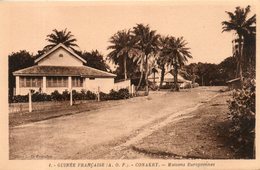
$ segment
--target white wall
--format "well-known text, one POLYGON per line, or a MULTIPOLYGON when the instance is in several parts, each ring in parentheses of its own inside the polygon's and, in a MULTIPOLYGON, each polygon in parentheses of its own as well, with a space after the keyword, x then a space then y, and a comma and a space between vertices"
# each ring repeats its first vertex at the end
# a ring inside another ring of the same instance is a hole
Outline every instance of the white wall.
POLYGON ((83 64, 83 62, 82 61, 78 59, 74 56, 64 49, 63 48, 59 48, 52 53, 47 56, 38 62, 38 65, 56 66, 82 66, 83 64), (59 57, 60 54, 64 55, 62 56, 64 57, 59 57))
POLYGON ((86 78, 85 81, 85 89, 90 91, 95 92, 98 90, 98 86, 100 87, 100 91, 104 92, 105 93, 109 93, 112 88, 113 90, 114 84, 114 78, 96 78, 93 80, 92 80, 88 78, 86 78))
POLYGON ((131 86, 131 84, 130 80, 125 80, 127 81, 117 82, 119 83, 114 83, 114 85, 113 89, 117 91, 118 90, 124 88, 128 88, 128 90, 131 86))
MULTIPOLYGON (((98 86, 100 87, 100 91, 105 93, 109 93, 110 91, 110 90, 114 88, 114 78, 96 78, 93 80, 91 80, 88 78, 87 77, 83 83, 83 87, 73 87, 73 90, 75 90, 79 92, 83 89, 88 90, 93 92, 97 92, 98 88, 98 86)), ((50 94, 56 90, 58 90, 60 94, 61 93, 66 90, 70 91, 69 90, 69 87, 46 87, 46 91, 43 93, 50 94)), ((27 95, 29 91, 29 89, 32 89, 36 91, 39 91, 39 88, 23 87, 21 87, 16 90, 17 94, 15 95, 27 95)))

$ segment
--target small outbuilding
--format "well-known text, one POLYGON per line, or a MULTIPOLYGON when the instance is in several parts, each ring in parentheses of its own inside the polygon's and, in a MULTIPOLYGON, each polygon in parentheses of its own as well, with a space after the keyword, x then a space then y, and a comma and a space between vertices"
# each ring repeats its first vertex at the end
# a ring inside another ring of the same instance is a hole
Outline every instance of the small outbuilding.
POLYGON ((29 89, 49 94, 56 90, 60 92, 60 93, 66 90, 75 90, 79 91, 84 90, 97 91, 98 87, 102 92, 108 93, 107 92, 114 88, 114 79, 117 75, 110 73, 93 68, 85 66, 86 61, 66 46, 62 44, 59 44, 52 49, 35 60, 35 66, 30 67, 13 72, 13 74, 16 78, 16 86, 15 95, 24 95, 28 94, 29 89))
POLYGON ((240 78, 236 78, 231 80, 230 80, 226 82, 228 86, 229 90, 237 89, 241 88, 241 83, 240 78))

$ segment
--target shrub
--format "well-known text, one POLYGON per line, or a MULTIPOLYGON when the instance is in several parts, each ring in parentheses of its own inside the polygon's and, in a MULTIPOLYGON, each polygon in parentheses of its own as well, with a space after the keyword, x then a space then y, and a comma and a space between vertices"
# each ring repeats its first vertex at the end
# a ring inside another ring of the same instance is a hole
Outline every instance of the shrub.
POLYGON ((96 94, 88 90, 88 91, 85 92, 85 99, 88 100, 95 100, 96 98, 96 94))
POLYGON ((29 101, 29 96, 27 95, 17 95, 13 97, 12 102, 15 103, 24 103, 29 101))
POLYGON ((47 101, 51 101, 51 96, 44 93, 43 93, 35 92, 37 93, 33 93, 32 96, 32 101, 34 102, 47 101))
POLYGON ((255 127, 255 113, 256 115, 255 108, 255 83, 254 79, 248 79, 244 81, 242 89, 236 90, 233 94, 232 99, 228 101, 230 111, 229 116, 231 120, 230 135, 231 138, 234 143, 234 149, 238 152, 244 156, 252 158, 254 157, 254 153, 255 127))
POLYGON ((63 99, 62 93, 61 95, 56 89, 55 91, 51 93, 51 100, 56 101, 62 101, 63 99))
POLYGON ((123 88, 118 91, 119 99, 126 99, 130 97, 129 90, 130 89, 124 88, 123 88))

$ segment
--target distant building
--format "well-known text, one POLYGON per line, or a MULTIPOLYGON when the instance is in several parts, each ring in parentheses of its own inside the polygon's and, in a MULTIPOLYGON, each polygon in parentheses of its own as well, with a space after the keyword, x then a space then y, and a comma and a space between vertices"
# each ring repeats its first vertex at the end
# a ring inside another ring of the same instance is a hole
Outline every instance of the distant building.
POLYGON ((237 78, 230 80, 226 82, 228 86, 229 90, 236 89, 242 88, 241 87, 241 83, 240 78, 237 78))
MULTIPOLYGON (((151 74, 148 76, 148 80, 151 82, 155 82, 156 85, 159 85, 160 83, 161 71, 156 71, 158 72, 155 72, 151 74)), ((172 72, 173 71, 167 71, 164 76, 163 86, 164 85, 169 84, 173 84, 174 82, 174 76, 172 72)), ((191 81, 187 80, 184 78, 179 74, 178 75, 178 82, 179 84, 186 83, 191 83, 191 81)))
POLYGON ((109 92, 114 86, 114 79, 117 75, 103 71, 82 65, 87 62, 71 50, 62 44, 59 44, 52 49, 35 60, 36 65, 34 66, 23 69, 13 72, 13 74, 16 78, 16 86, 15 95, 24 95, 28 94, 29 88, 34 90, 49 94, 56 90, 60 92, 71 89, 79 91, 83 89, 93 91, 97 91, 98 87, 100 88, 100 91, 109 92))

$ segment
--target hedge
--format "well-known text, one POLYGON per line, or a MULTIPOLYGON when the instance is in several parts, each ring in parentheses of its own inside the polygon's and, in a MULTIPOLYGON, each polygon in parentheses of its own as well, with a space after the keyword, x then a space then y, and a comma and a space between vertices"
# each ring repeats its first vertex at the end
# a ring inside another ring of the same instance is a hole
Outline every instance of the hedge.
MULTIPOLYGON (((50 101, 65 101, 70 100, 70 95, 69 91, 66 90, 61 93, 59 93, 56 89, 55 91, 50 94, 50 95, 43 93, 41 93, 37 92, 32 94, 32 100, 33 102, 50 101)), ((115 100, 126 99, 130 97, 129 90, 125 88, 123 88, 118 91, 112 90, 108 94, 106 93, 100 92, 100 99, 103 100, 115 100)), ((75 90, 72 91, 74 101, 75 100, 93 100, 97 99, 97 94, 90 91, 82 90, 80 91, 82 92, 78 92, 75 90)), ((26 95, 17 95, 10 99, 9 100, 10 103, 25 103, 29 101, 29 99, 28 94, 26 95)))

